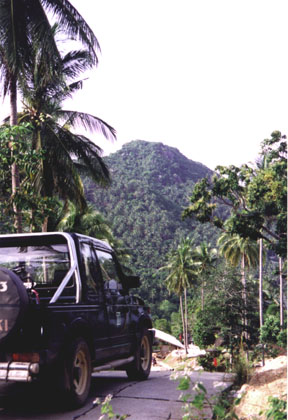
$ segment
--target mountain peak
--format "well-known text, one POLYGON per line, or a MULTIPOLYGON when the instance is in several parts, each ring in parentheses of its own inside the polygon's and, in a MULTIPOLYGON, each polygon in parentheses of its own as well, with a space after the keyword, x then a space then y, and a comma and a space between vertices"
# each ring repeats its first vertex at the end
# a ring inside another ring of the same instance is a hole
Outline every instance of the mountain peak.
POLYGON ((210 176, 212 172, 209 168, 202 164, 189 159, 182 154, 178 149, 164 144, 160 142, 150 142, 142 140, 135 140, 125 144, 120 150, 108 156, 107 161, 108 165, 113 162, 115 162, 115 159, 122 161, 125 167, 127 166, 128 162, 133 166, 137 167, 139 171, 139 176, 145 173, 149 178, 149 170, 154 177, 156 172, 159 175, 153 180, 161 179, 166 184, 170 182, 175 182, 180 183, 188 181, 195 181, 206 176, 210 176))

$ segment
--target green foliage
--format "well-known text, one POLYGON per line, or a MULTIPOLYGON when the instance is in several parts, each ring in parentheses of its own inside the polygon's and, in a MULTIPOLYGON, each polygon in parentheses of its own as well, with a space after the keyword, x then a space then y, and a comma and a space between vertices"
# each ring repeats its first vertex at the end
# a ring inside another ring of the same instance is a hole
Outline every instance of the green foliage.
POLYGON ((101 405, 101 415, 98 420, 104 420, 115 419, 124 420, 129 416, 127 415, 123 415, 115 414, 114 410, 111 404, 111 401, 113 396, 110 394, 105 397, 104 401, 102 401, 98 398, 94 401, 93 402, 93 406, 101 405))
POLYGON ((260 336, 262 342, 269 343, 274 343, 277 341, 277 337, 280 331, 280 324, 279 317, 278 317, 274 315, 268 315, 265 320, 263 326, 261 327, 260 336))
POLYGON ((179 305, 177 305, 171 301, 166 299, 164 299, 159 305, 159 309, 163 315, 166 319, 170 317, 172 312, 176 310, 177 310, 178 306, 179 305))
POLYGON ((153 319, 153 323, 154 327, 168 333, 171 333, 177 337, 178 337, 181 332, 181 322, 180 315, 174 311, 178 311, 178 300, 174 303, 172 298, 170 302, 168 299, 164 299, 163 301, 157 304, 157 313, 159 313, 159 318, 154 316, 156 311, 152 310, 153 319), (176 325, 176 336, 171 330, 173 327, 173 325, 176 325), (173 324, 172 317, 176 315, 177 321, 173 324))
POLYGON ((277 337, 277 345, 280 347, 287 348, 287 328, 283 328, 279 333, 277 337))
POLYGON ((245 353, 242 346, 241 347, 239 353, 238 353, 233 362, 233 370, 236 375, 236 379, 235 382, 236 384, 241 385, 248 382, 250 376, 251 370, 250 366, 245 353))
POLYGON ((278 346, 285 347, 287 346, 287 333, 285 325, 282 331, 280 325, 279 313, 278 315, 271 315, 269 314, 265 316, 265 318, 264 323, 260 330, 260 336, 261 342, 271 344, 275 344, 276 342, 278 346))
POLYGON ((168 290, 175 293, 179 296, 181 296, 185 290, 195 282, 196 278, 196 268, 194 262, 192 258, 193 248, 194 245, 192 240, 188 237, 181 241, 177 248, 168 255, 168 260, 166 265, 159 269, 164 270, 168 273, 165 280, 168 290))
POLYGON ((39 169, 45 160, 45 153, 42 149, 34 150, 32 146, 31 137, 32 129, 30 124, 25 123, 15 126, 8 126, 4 125, 0 127, 0 177, 1 199, 0 205, 1 211, 0 219, 2 223, 2 232, 13 230, 13 215, 14 217, 13 203, 21 210, 25 230, 40 230, 42 224, 46 217, 55 212, 55 208, 58 204, 56 199, 52 197, 42 197, 37 192, 35 186, 39 169), (11 185, 11 167, 14 162, 17 166, 20 179, 20 185, 14 194, 12 194, 11 185))
POLYGON ((205 310, 199 311, 196 315, 196 320, 193 327, 193 337, 195 344, 199 346, 200 348, 204 348, 215 343, 215 334, 217 327, 217 318, 214 317, 217 316, 217 313, 215 314, 214 307, 209 306, 205 310))
POLYGON ((266 313, 264 314, 268 315, 272 315, 275 316, 279 314, 279 305, 278 305, 275 303, 271 303, 267 308, 266 313))
POLYGON ((199 357, 198 360, 199 365, 206 371, 220 371, 222 372, 227 371, 227 372, 230 370, 229 361, 225 358, 223 354, 219 353, 219 351, 217 352, 207 352, 206 355, 199 357))
POLYGON ((182 334, 181 320, 181 316, 179 312, 172 312, 171 315, 171 332, 174 337, 179 338, 180 334, 182 334))
MULTIPOLYGON (((224 233, 218 238, 219 251, 232 266, 237 266, 240 262, 243 255, 244 261, 246 267, 256 266, 258 264, 259 254, 259 250, 257 242, 252 240, 248 238, 244 238, 236 234, 224 233)), ((228 226, 228 223, 225 223, 225 226, 228 226)))
MULTIPOLYGON (((287 402, 276 397, 271 397, 271 395, 268 399, 268 400, 270 404, 270 408, 265 412, 266 418, 268 420, 286 420, 287 418, 287 402)), ((264 414, 262 410, 259 414, 259 415, 264 414)))
POLYGON ((167 333, 171 333, 170 324, 170 322, 166 319, 160 318, 162 319, 155 319, 153 323, 154 328, 158 329, 167 333))
POLYGON ((255 284, 249 276, 247 279, 247 302, 246 311, 244 299, 242 292, 241 278, 237 269, 229 267, 219 261, 217 267, 206 279, 206 283, 204 289, 206 303, 204 309, 200 309, 199 297, 197 295, 193 297, 194 304, 191 309, 193 310, 194 316, 192 328, 192 334, 195 344, 203 348, 213 345, 217 337, 221 338, 223 346, 239 348, 241 337, 245 328, 243 321, 243 314, 246 312, 247 318, 247 329, 250 336, 249 340, 246 344, 251 344, 258 341, 258 322, 257 311, 258 305, 257 294, 255 288, 255 284))
POLYGON ((261 150, 261 160, 256 168, 243 165, 239 168, 234 166, 224 167, 218 166, 210 181, 206 178, 197 182, 190 197, 190 205, 183 211, 184 218, 193 216, 202 223, 209 222, 216 227, 224 228, 225 221, 229 216, 229 226, 225 228, 232 235, 239 235, 244 238, 248 238, 254 241, 262 237, 278 255, 286 257, 287 227, 287 187, 286 183, 287 169, 287 151, 286 136, 282 136, 278 130, 271 134, 271 139, 267 139, 263 142, 261 150), (229 215, 219 212, 222 204, 229 210, 229 215))

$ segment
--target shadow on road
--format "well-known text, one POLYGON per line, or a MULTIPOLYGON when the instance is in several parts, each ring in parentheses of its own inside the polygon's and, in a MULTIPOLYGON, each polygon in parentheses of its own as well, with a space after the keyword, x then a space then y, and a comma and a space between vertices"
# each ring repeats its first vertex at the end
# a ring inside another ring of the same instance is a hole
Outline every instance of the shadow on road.
POLYGON ((36 383, 28 384, 9 384, 0 386, 0 418, 18 419, 20 418, 35 419, 64 419, 63 414, 67 413, 67 419, 73 419, 77 414, 89 409, 93 404, 94 399, 98 397, 105 397, 107 394, 115 392, 115 389, 120 389, 127 386, 131 383, 124 372, 121 372, 121 375, 115 377, 108 374, 105 377, 101 376, 92 377, 91 388, 88 400, 85 406, 80 409, 74 410, 69 410, 59 394, 57 395, 53 389, 42 386, 36 383))

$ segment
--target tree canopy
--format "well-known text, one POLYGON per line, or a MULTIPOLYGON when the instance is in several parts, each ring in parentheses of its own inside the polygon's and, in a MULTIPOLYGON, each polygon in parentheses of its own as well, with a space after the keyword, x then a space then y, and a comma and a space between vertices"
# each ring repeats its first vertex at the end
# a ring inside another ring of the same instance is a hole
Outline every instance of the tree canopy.
POLYGON ((184 218, 193 216, 202 223, 208 222, 219 228, 232 234, 237 234, 244 238, 255 240, 263 238, 278 256, 286 256, 287 246, 287 148, 286 137, 278 131, 272 132, 271 139, 266 139, 262 144, 260 156, 263 165, 243 165, 240 167, 232 166, 224 167, 219 165, 211 179, 204 178, 197 182, 190 197, 190 204, 183 212, 184 218), (229 209, 229 214, 218 211, 223 205, 229 209), (229 223, 224 224, 229 217, 229 223))

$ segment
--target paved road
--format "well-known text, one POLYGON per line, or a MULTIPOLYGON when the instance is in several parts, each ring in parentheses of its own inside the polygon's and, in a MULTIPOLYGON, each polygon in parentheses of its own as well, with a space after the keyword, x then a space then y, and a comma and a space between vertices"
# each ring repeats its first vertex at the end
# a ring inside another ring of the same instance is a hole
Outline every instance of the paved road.
MULTIPOLYGON (((73 411, 63 411, 57 401, 49 399, 49 395, 39 395, 39 387, 32 386, 28 389, 21 386, 11 387, 9 400, 5 404, 5 408, 0 409, 0 418, 5 420, 97 420, 100 416, 100 407, 94 406, 93 402, 98 396, 103 400, 108 393, 113 395, 112 404, 115 414, 128 414, 130 420, 178 420, 182 418, 182 408, 183 404, 179 399, 180 392, 177 388, 179 382, 170 380, 171 371, 152 371, 148 380, 141 382, 128 381, 125 372, 103 372, 93 376, 91 391, 86 407, 73 411)), ((192 381, 202 381, 210 396, 217 394, 232 384, 232 376, 220 373, 192 372, 192 381)), ((210 412, 207 408, 207 417, 210 412)))

